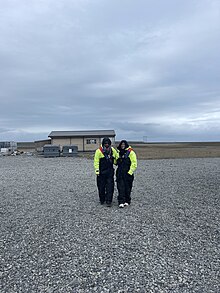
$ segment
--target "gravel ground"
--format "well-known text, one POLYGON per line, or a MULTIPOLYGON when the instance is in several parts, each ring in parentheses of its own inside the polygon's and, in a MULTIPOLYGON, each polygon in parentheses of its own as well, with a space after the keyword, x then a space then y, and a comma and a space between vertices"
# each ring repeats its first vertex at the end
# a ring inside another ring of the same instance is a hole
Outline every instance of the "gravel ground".
POLYGON ((111 208, 99 204, 92 160, 84 158, 1 157, 0 162, 0 283, 0 292, 113 292, 197 292, 201 293, 220 292, 219 277, 219 216, 220 176, 219 172, 220 158, 155 160, 139 161, 132 194, 132 204, 129 208, 119 209, 117 205, 117 193, 115 189, 114 202, 111 208))

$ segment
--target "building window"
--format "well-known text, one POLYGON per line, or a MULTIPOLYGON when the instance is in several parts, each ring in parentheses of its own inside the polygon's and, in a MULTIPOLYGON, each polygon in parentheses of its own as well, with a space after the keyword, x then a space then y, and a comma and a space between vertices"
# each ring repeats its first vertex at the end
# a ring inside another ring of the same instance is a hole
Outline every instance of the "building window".
POLYGON ((86 142, 86 144, 96 144, 96 139, 87 139, 86 142))

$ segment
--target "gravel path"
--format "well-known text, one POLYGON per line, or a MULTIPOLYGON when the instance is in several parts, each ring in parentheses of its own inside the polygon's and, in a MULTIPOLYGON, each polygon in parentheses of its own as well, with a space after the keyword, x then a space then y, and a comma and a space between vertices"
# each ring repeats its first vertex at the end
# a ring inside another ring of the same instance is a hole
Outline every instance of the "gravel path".
POLYGON ((132 194, 132 206, 120 210, 117 205, 117 190, 114 196, 114 203, 111 208, 99 205, 98 197, 92 161, 85 158, 0 157, 0 292, 113 292, 194 292, 203 293, 220 292, 219 279, 219 230, 220 158, 156 160, 139 161, 132 194))

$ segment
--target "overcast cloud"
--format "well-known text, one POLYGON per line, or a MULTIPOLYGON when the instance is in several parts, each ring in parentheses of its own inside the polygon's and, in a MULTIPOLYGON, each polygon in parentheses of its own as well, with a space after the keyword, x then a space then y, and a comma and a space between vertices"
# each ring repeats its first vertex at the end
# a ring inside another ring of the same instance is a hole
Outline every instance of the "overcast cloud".
POLYGON ((28 141, 46 138, 52 130, 73 130, 116 129, 116 139, 141 140, 146 136, 148 141, 220 141, 220 135, 220 0, 214 0, 155 0, 91 0, 0 0, 0 140, 28 141))

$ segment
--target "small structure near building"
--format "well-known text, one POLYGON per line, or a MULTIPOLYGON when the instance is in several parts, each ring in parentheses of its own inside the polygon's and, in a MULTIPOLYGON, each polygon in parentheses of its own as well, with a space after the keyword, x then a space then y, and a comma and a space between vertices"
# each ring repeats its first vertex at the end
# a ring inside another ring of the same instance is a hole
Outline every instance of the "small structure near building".
POLYGON ((17 142, 17 150, 22 153, 34 153, 35 151, 35 143, 33 142, 17 142))
POLYGON ((71 157, 76 156, 78 152, 78 147, 74 145, 65 145, 64 147, 63 145, 62 152, 62 156, 71 157))
POLYGON ((61 147, 69 145, 69 146, 74 145, 78 147, 78 151, 83 151, 81 152, 90 151, 95 151, 101 144, 103 138, 108 136, 111 140, 113 145, 115 144, 115 137, 116 135, 114 130, 90 130, 88 131, 53 131, 47 136, 51 138, 51 144, 54 145, 60 145, 61 147))
POLYGON ((44 157, 60 157, 60 146, 58 145, 44 145, 43 150, 44 157))
POLYGON ((13 141, 3 141, 1 142, 0 143, 0 153, 2 153, 4 155, 9 155, 13 153, 13 152, 17 150, 17 143, 13 141))
POLYGON ((10 155, 12 153, 10 149, 8 148, 1 148, 0 151, 1 154, 4 155, 10 155))

